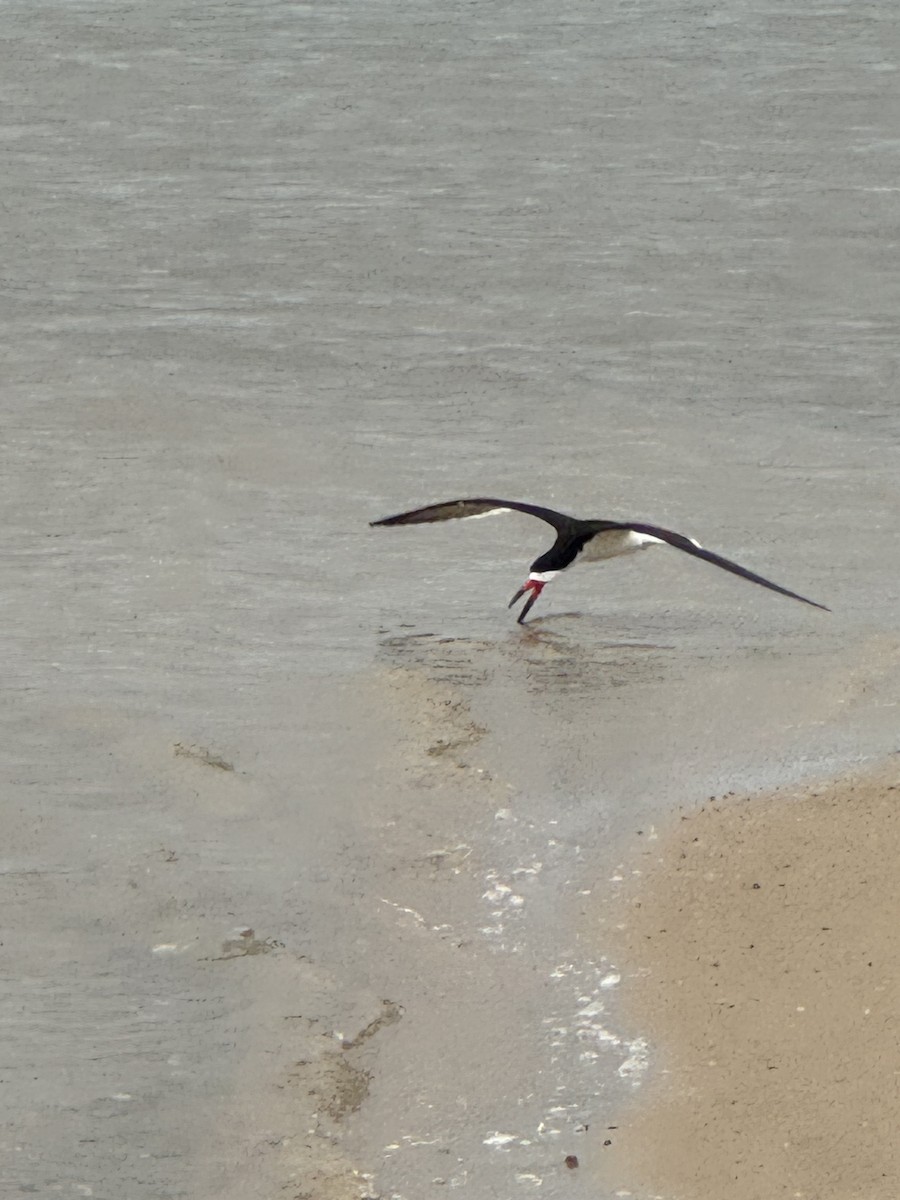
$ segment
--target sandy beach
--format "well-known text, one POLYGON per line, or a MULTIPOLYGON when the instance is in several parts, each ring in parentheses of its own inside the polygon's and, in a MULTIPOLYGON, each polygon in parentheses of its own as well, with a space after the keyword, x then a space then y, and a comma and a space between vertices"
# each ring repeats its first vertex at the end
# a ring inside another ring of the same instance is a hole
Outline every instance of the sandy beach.
POLYGON ((888 1200, 900 1192, 900 1157, 894 1135, 900 1111, 900 1048, 897 1037, 900 949, 896 935, 900 896, 896 867, 900 844, 900 752, 879 770, 762 795, 715 798, 680 815, 653 843, 642 842, 626 860, 620 930, 629 1017, 653 1041, 654 1080, 613 1130, 600 1131, 591 1146, 598 1177, 612 1193, 690 1199, 726 1195, 742 1200, 770 1197, 831 1197, 888 1200))

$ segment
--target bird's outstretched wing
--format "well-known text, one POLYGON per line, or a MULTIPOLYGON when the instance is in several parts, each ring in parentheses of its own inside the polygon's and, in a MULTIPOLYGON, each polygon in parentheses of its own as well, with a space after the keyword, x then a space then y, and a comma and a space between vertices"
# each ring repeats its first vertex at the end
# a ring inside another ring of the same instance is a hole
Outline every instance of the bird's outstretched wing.
POLYGON ((511 510, 522 512, 547 522, 558 532, 569 527, 573 522, 573 518, 546 508, 525 503, 491 498, 459 499, 439 503, 370 522, 371 526, 389 526, 435 522, 447 520, 480 517, 511 510))
POLYGON ((629 523, 625 527, 637 533, 655 537, 687 553, 773 591, 826 611, 831 611, 827 607, 800 595, 765 578, 718 554, 704 548, 685 536, 672 531, 650 525, 629 523))

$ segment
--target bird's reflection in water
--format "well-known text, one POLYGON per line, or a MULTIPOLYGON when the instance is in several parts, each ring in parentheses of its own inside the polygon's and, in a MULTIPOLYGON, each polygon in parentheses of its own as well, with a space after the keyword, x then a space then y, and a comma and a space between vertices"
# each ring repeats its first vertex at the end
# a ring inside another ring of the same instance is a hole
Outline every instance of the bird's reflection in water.
POLYGON ((597 628, 597 619, 577 611, 541 616, 513 631, 503 642, 503 653, 524 673, 526 690, 537 693, 576 693, 598 697, 613 688, 659 681, 672 670, 672 645, 605 638, 601 640, 590 636, 597 628))
POLYGON ((515 691, 580 693, 597 697, 613 688, 660 680, 674 668, 673 646, 605 637, 601 640, 590 635, 598 633, 598 620, 577 610, 538 617, 523 626, 515 626, 495 640, 447 637, 432 633, 406 633, 381 638, 377 659, 393 668, 422 671, 431 679, 456 686, 479 688, 490 681, 503 687, 505 682, 515 691))

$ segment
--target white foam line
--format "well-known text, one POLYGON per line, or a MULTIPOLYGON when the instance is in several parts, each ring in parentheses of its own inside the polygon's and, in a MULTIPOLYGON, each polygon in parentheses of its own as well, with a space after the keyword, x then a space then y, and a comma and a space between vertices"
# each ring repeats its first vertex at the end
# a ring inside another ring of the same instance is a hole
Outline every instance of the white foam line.
POLYGON ((501 1149, 505 1149, 509 1144, 517 1141, 517 1135, 505 1134, 495 1131, 482 1140, 484 1145, 501 1149))
POLYGON ((380 902, 394 908, 398 911, 405 914, 410 915, 414 918, 416 922, 424 926, 426 923, 422 915, 415 910, 401 905, 384 898, 379 898, 380 902))

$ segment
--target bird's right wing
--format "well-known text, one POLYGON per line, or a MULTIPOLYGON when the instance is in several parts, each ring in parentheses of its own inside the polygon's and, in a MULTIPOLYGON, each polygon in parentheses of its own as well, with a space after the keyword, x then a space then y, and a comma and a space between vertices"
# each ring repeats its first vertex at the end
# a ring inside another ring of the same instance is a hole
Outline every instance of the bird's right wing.
POLYGON ((825 611, 832 611, 823 605, 781 586, 714 552, 706 549, 693 540, 681 534, 651 525, 629 523, 623 526, 637 533, 654 537, 685 552, 768 589, 825 611))
POLYGON ((482 517, 511 510, 526 513, 546 522, 559 532, 572 524, 572 518, 553 510, 521 502, 487 498, 459 499, 439 503, 370 522, 371 526, 389 526, 437 522, 446 520, 482 517))

